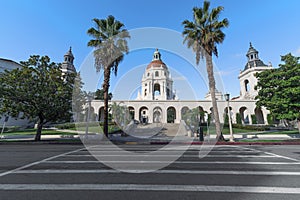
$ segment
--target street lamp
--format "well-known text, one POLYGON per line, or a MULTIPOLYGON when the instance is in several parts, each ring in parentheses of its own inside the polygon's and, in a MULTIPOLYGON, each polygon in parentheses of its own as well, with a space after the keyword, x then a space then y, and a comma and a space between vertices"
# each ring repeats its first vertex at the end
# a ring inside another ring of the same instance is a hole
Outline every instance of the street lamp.
POLYGON ((230 97, 230 93, 229 95, 228 93, 224 95, 225 99, 227 102, 228 119, 229 124, 230 136, 230 142, 234 142, 233 132, 232 127, 231 117, 229 105, 230 97))
POLYGON ((86 95, 88 103, 88 107, 86 119, 86 124, 85 137, 87 140, 88 136, 88 132, 90 120, 91 104, 91 102, 93 98, 92 94, 90 92, 86 95))

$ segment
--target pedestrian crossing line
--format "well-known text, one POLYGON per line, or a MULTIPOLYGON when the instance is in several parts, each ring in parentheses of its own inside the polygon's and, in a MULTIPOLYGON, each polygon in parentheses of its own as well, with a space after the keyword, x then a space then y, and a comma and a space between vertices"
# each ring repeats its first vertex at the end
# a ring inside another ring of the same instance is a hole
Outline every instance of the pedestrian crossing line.
POLYGON ((278 187, 252 186, 229 186, 207 185, 162 185, 140 184, 0 184, 0 190, 19 191, 33 191, 31 190, 37 191, 41 190, 46 191, 51 191, 80 190, 84 190, 109 191, 164 191, 171 192, 169 191, 192 192, 216 192, 239 193, 257 193, 280 194, 300 194, 300 188, 278 187))
MULTIPOLYGON (((220 158, 226 157, 229 158, 235 157, 233 158, 277 158, 277 156, 271 155, 207 155, 203 158, 207 157, 220 158)), ((122 154, 106 154, 108 155, 103 154, 89 155, 91 154, 82 155, 78 154, 72 155, 66 155, 62 157, 128 157, 128 155, 122 154)), ((148 154, 142 155, 144 154, 138 155, 132 155, 132 157, 178 157, 178 155, 166 154, 160 154, 156 155, 148 154)), ((197 155, 183 155, 180 157, 187 158, 199 158, 199 156, 197 155)))
POLYGON ((300 162, 298 159, 291 158, 286 156, 283 156, 276 154, 268 152, 264 152, 265 154, 273 156, 280 158, 281 158, 294 161, 299 162, 300 162))
MULTIPOLYGON (((231 170, 227 171, 222 170, 212 170, 208 171, 204 170, 156 170, 158 171, 148 172, 151 174, 190 174, 211 175, 246 175, 253 176, 251 175, 268 176, 272 175, 293 176, 300 176, 300 172, 277 171, 236 171, 231 170)), ((95 174, 116 173, 125 173, 123 172, 111 169, 105 170, 106 169, 84 170, 63 170, 47 169, 45 170, 22 170, 14 172, 14 174, 84 174, 91 173, 95 174)), ((142 170, 125 170, 125 172, 132 173, 138 173, 145 172, 142 170)))
POLYGON ((45 161, 42 163, 63 164, 85 164, 90 163, 88 164, 99 163, 103 163, 101 162, 108 163, 137 163, 135 164, 144 163, 153 163, 153 164, 157 163, 161 163, 180 164, 230 164, 249 165, 300 165, 300 162, 264 162, 246 161, 242 162, 236 161, 174 161, 170 163, 170 161, 163 161, 159 160, 155 161, 137 160, 126 160, 122 161, 118 160, 112 161, 113 160, 89 161, 71 161, 73 160, 65 161, 58 161, 48 160, 50 161, 45 161))
MULTIPOLYGON (((264 151, 256 150, 257 151, 268 155, 275 156, 276 157, 285 159, 290 160, 297 162, 300 162, 300 160, 292 158, 289 157, 276 154, 264 151)), ((252 149, 250 148, 244 147, 240 147, 238 148, 245 149, 252 149)))
POLYGON ((25 165, 12 170, 7 171, 2 173, 0 173, 0 177, 10 174, 11 174, 17 171, 37 165, 41 163, 49 161, 60 157, 66 155, 78 152, 86 148, 82 148, 72 151, 60 154, 55 156, 49 157, 45 159, 31 163, 25 165))

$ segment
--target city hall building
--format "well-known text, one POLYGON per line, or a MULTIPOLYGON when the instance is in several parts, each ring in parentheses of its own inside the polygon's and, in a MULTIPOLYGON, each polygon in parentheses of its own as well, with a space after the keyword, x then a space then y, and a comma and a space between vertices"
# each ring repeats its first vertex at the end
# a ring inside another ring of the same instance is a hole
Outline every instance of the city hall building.
MULTIPOLYGON (((173 81, 168 67, 162 60, 160 52, 156 50, 153 55, 153 59, 147 66, 144 73, 141 78, 141 90, 139 91, 136 99, 123 101, 113 100, 109 102, 112 103, 126 105, 133 118, 143 123, 180 123, 185 112, 190 109, 198 108, 200 112, 212 113, 212 105, 210 95, 206 95, 205 100, 178 100, 174 92, 173 81)), ((239 113, 243 124, 254 124, 252 120, 254 115, 256 124, 267 124, 267 114, 270 112, 264 108, 257 108, 255 97, 258 92, 254 89, 257 82, 256 73, 268 69, 272 68, 271 63, 269 66, 265 64, 259 59, 258 52, 251 44, 246 55, 248 60, 244 68, 240 73, 238 77, 240 84, 240 96, 230 100, 230 108, 232 120, 233 123, 237 123, 236 114, 239 113)), ((96 119, 94 120, 103 121, 104 101, 96 100, 91 101, 91 110, 95 113, 96 119)), ((224 115, 227 114, 227 102, 224 98, 222 93, 218 92, 216 94, 221 124, 224 120, 224 115)))
MULTIPOLYGON (((174 123, 179 124, 185 112, 191 109, 198 108, 200 112, 212 113, 212 105, 209 93, 204 100, 178 100, 174 91, 173 80, 167 65, 163 62, 160 51, 156 50, 153 55, 153 59, 147 66, 144 73, 141 78, 141 86, 136 99, 123 101, 113 100, 108 103, 113 103, 126 105, 134 120, 144 123, 174 123)), ((246 55, 248 60, 244 68, 240 73, 238 77, 240 85, 240 96, 230 99, 230 110, 233 123, 237 123, 236 114, 239 113, 243 124, 253 124, 253 115, 256 119, 256 124, 267 124, 267 114, 270 112, 264 108, 257 108, 255 97, 258 93, 254 88, 257 83, 255 73, 272 68, 272 66, 264 64, 259 58, 257 50, 251 44, 246 55)), ((62 74, 77 72, 73 63, 74 57, 70 48, 68 52, 64 56, 64 60, 62 63, 62 74)), ((93 100, 91 103, 91 112, 93 112, 95 117, 91 121, 103 121, 104 102, 100 100, 93 100)), ((227 103, 224 98, 222 93, 218 92, 216 94, 221 124, 224 120, 224 115, 227 114, 227 103)), ((13 61, 5 59, 0 59, 0 73, 6 69, 10 70, 21 67, 21 65, 13 61)), ((9 126, 28 126, 28 120, 16 119, 10 117, 6 123, 9 126)), ((3 125, 5 117, 0 118, 0 125, 3 125)))

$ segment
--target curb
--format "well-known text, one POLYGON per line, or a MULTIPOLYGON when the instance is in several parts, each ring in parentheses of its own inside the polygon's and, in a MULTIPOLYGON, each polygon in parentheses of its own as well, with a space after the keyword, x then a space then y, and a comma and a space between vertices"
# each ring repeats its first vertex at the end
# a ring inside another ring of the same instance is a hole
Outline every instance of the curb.
MULTIPOLYGON (((300 141, 288 141, 268 142, 261 142, 257 141, 253 142, 218 142, 214 143, 214 142, 211 143, 198 141, 190 142, 179 141, 177 142, 172 142, 172 144, 179 145, 249 145, 300 145, 300 141)), ((30 140, 8 141, 0 141, 0 145, 42 145, 46 144, 63 145, 83 145, 82 141, 79 139, 77 140, 62 139, 58 140, 44 140, 38 141, 30 140)), ((129 141, 115 140, 111 140, 111 142, 117 145, 166 145, 170 143, 172 141, 129 141)))
MULTIPOLYGON (((216 145, 300 145, 300 142, 225 142, 207 143, 205 141, 205 143, 198 141, 200 142, 193 142, 189 143, 181 142, 174 142, 173 144, 197 145, 216 145)), ((165 145, 169 144, 169 142, 150 142, 151 145, 165 145)))

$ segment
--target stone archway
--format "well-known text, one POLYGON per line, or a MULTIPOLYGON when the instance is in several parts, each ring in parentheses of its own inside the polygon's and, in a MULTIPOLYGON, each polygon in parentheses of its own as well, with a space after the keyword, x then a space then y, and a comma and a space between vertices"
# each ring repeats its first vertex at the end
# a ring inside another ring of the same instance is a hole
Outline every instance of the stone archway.
POLYGON ((139 110, 139 118, 140 122, 145 124, 148 123, 149 115, 148 107, 144 106, 142 106, 139 110))
POLYGON ((239 110, 240 115, 242 122, 242 124, 250 124, 250 121, 248 113, 248 109, 245 107, 241 107, 239 110))
POLYGON ((167 123, 174 123, 176 118, 176 109, 172 106, 170 107, 168 107, 167 112, 167 123))
POLYGON ((159 107, 155 107, 153 110, 153 123, 161 123, 162 121, 162 109, 159 107))
POLYGON ((264 119, 263 113, 261 109, 259 108, 255 108, 255 114, 257 122, 257 124, 265 124, 264 119))
POLYGON ((135 111, 134 107, 130 106, 129 105, 128 110, 130 115, 130 119, 133 119, 134 120, 135 115, 135 111))
POLYGON ((189 107, 185 106, 181 108, 181 119, 185 118, 184 117, 184 115, 186 115, 189 111, 190 110, 189 107))
POLYGON ((103 106, 99 108, 98 113, 98 121, 103 122, 104 120, 104 107, 103 106))

